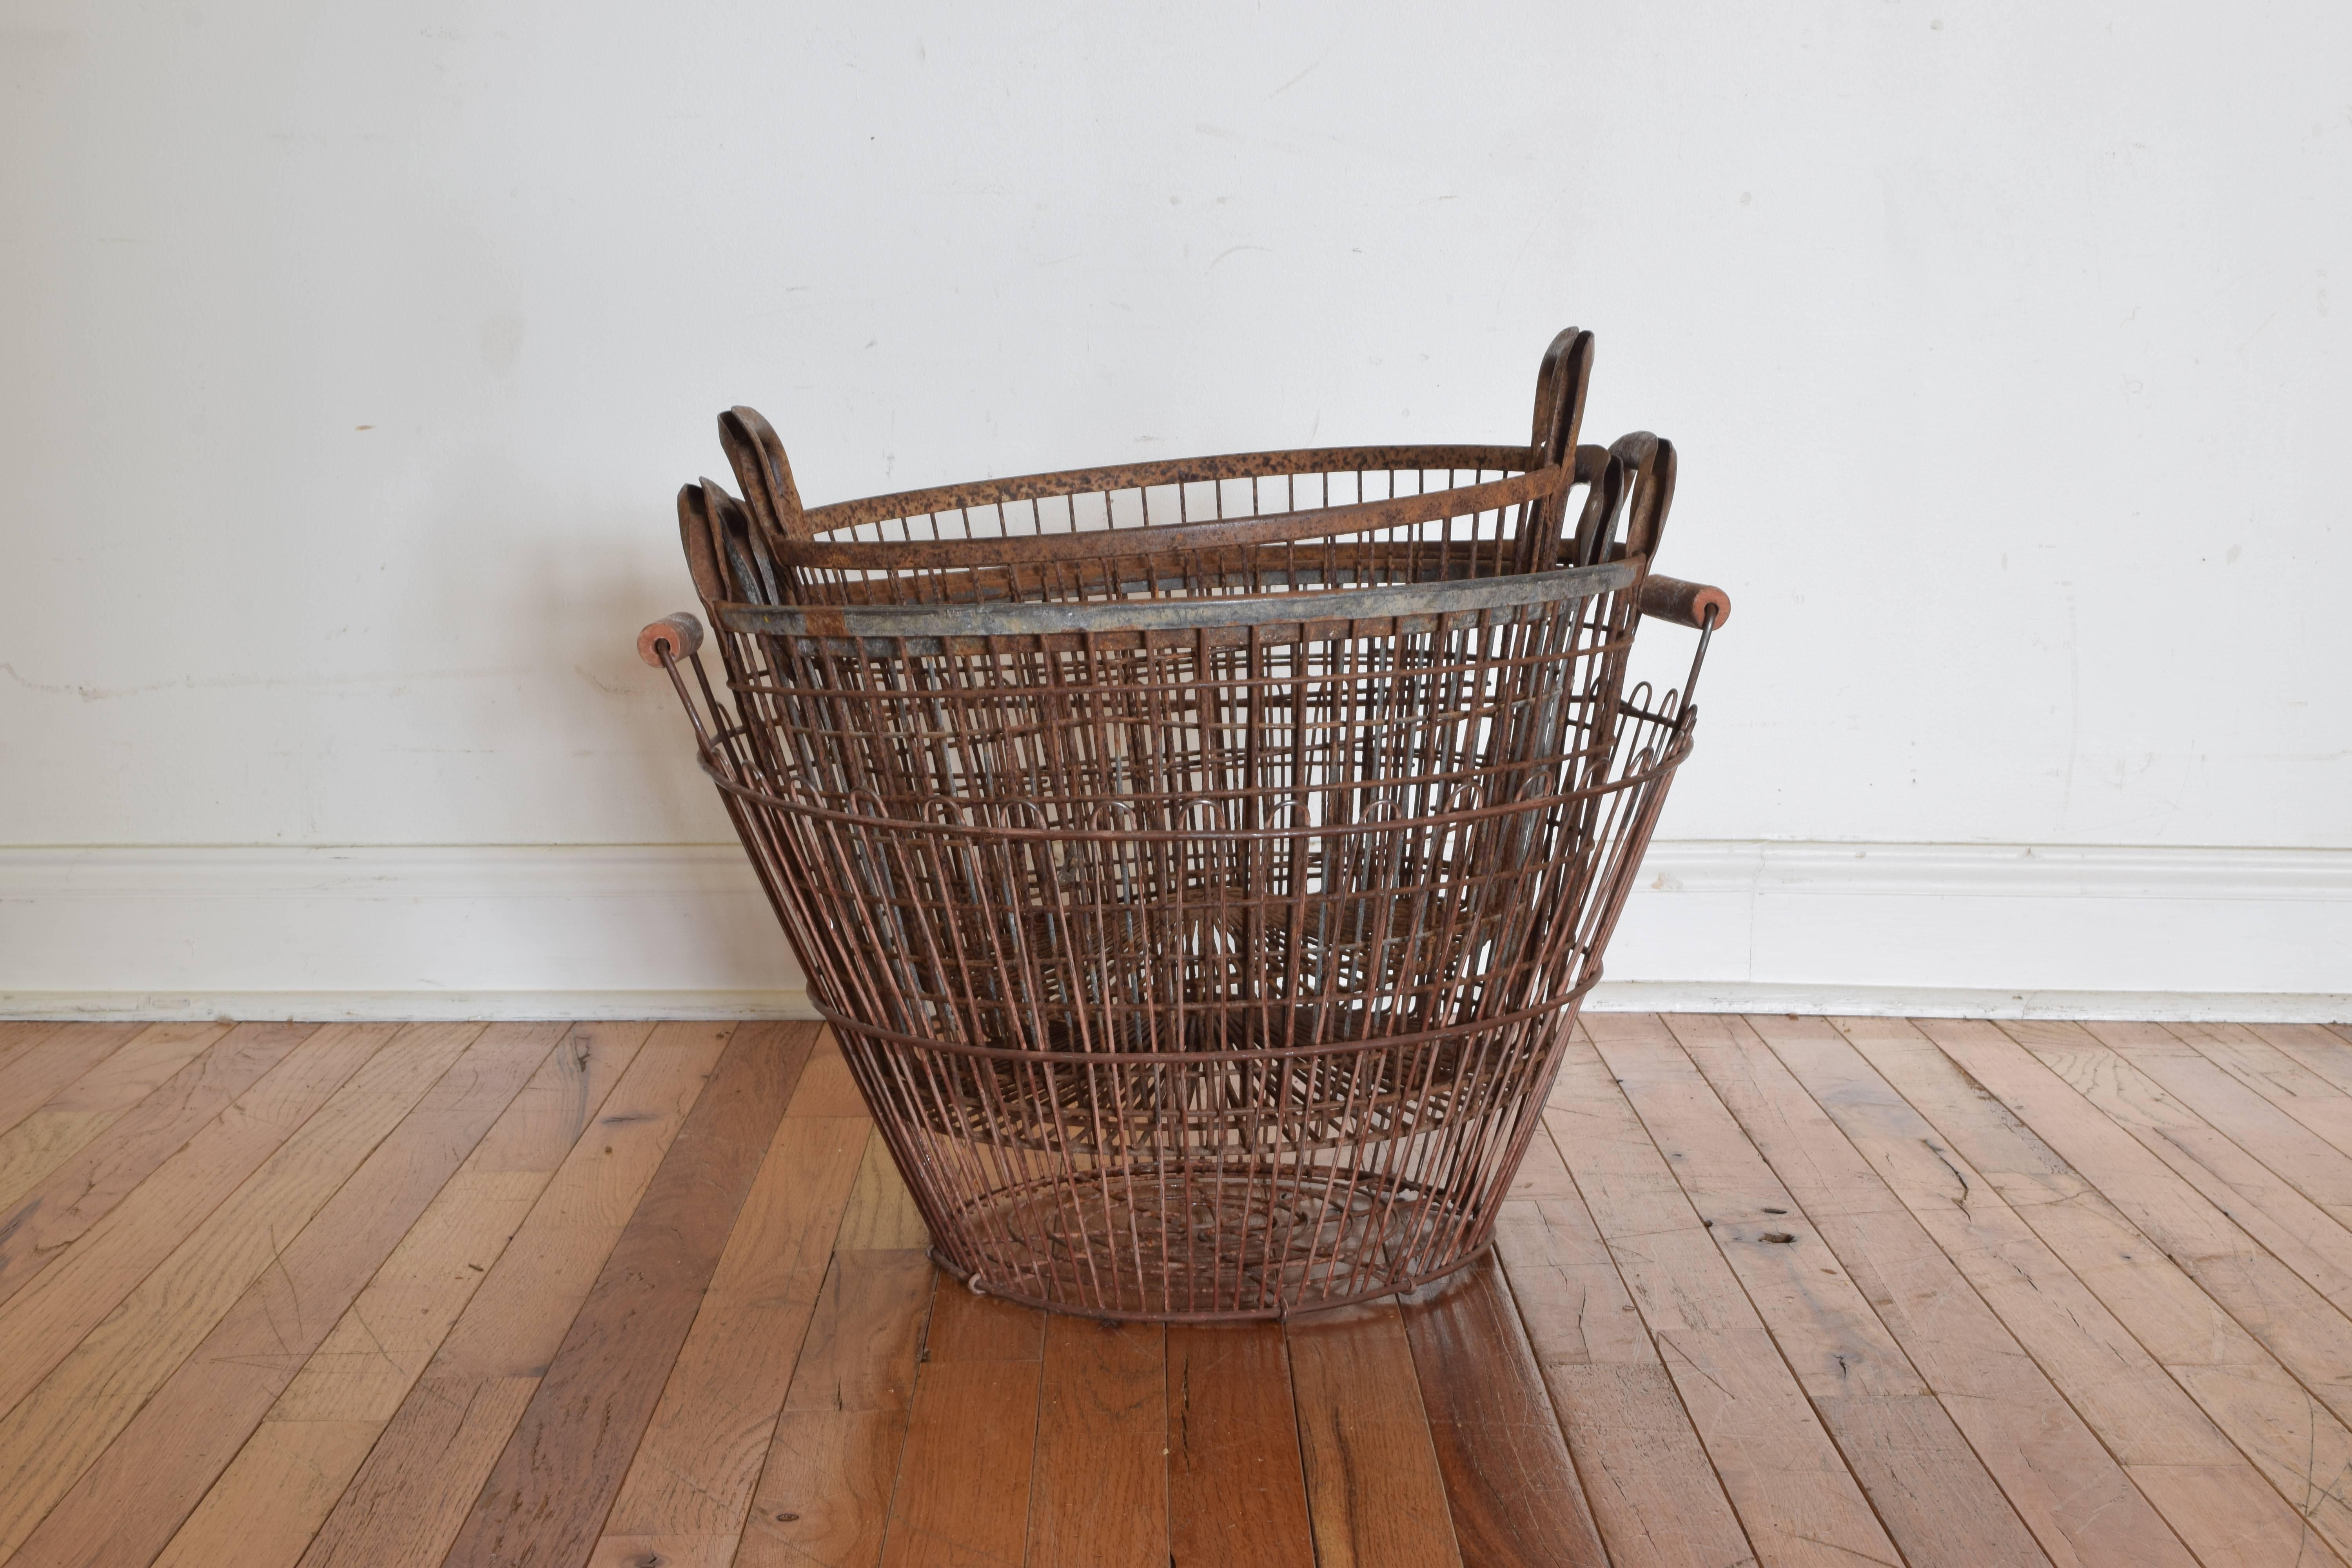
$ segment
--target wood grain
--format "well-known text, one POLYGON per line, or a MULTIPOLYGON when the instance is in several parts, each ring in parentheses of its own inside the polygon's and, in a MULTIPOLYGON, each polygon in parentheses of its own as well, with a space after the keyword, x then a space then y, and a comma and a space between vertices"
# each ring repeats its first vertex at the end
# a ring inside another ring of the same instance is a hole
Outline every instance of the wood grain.
POLYGON ((943 1273, 926 1331, 924 1362, 1036 1362, 1042 1359, 1047 1317, 1043 1311, 978 1293, 943 1273))
POLYGON ((2352 1153, 2352 1094, 2268 1042, 2248 1026, 2221 1023, 2181 1023, 2158 1026, 2212 1062, 2217 1068, 2266 1100, 2341 1152, 2352 1153))
POLYGON ((155 1568, 205 1568, 232 1562, 241 1568, 284 1568, 298 1559, 393 1415, 647 1036, 651 1025, 592 1023, 573 1025, 325 1338, 157 1560, 155 1568))
POLYGON ((0 1068, 4 1066, 16 1056, 68 1026, 58 1020, 18 1020, 15 1021, 0 1021, 0 1068))
POLYGON ((933 1293, 898 1475, 893 1488, 881 1562, 895 1568, 916 1564, 964 1565, 1019 1561, 1024 1549, 1038 1419, 1045 1314, 968 1290, 942 1275, 933 1293))
POLYGON ((1452 1279, 1427 1287, 1401 1301, 1403 1320, 1457 1544, 1465 1563, 1535 1563, 1601 1567, 1609 1561, 1498 1263, 1486 1257, 1452 1279))
POLYGON ((393 1045, 373 1057, 184 1240, 0 1422, 0 1552, 13 1551, 156 1390, 268 1271, 265 1293, 248 1303, 255 1334, 272 1332, 271 1313, 299 1318, 299 1291, 283 1291, 285 1249, 451 1068, 482 1025, 417 1025, 402 1030, 393 1045))
POLYGON ((1291 1321, 1286 1331, 1317 1562, 1325 1568, 1417 1568, 1462 1563, 1447 1509, 1446 1490, 1398 1308, 1391 1300, 1312 1313, 1291 1321))
POLYGON ((605 1535, 666 1542, 656 1555, 708 1555, 722 1539, 730 1553, 740 1533, 828 1267, 843 1210, 871 1128, 866 1117, 805 1114, 836 1108, 828 1085, 803 1073, 735 1226, 605 1525, 605 1535))
POLYGON ((1706 1568, 1753 1560, 1753 1552, 1633 1302, 1549 1135, 1533 1142, 1526 1163, 1550 1167, 1564 1198, 1507 1201, 1497 1225, 1496 1250, 1533 1353, 1614 1568, 1706 1568))
MULTIPOLYGON (((51 1096, 41 1107, 0 1137, 0 1217, 15 1209, 25 1194, 231 1031, 227 1025, 175 1023, 151 1026, 94 1068, 51 1096)), ((284 1026, 246 1026, 248 1030, 284 1026)))
POLYGON ((868 1110, 829 1030, 824 1034, 813 1050, 794 1098, 792 1115, 813 1118, 841 1118, 870 1121, 868 1110))
POLYGON ((257 1568, 296 1562, 347 1483, 370 1453, 383 1427, 381 1421, 282 1421, 267 1419, 239 1450, 228 1470, 179 1530, 152 1568, 257 1568))
POLYGON ((0 1301, 5 1301, 38 1270, 33 1260, 51 1260, 297 1047, 317 1031, 310 1026, 260 1025, 237 1026, 0 1209, 0 1301))
POLYGON ((929 1236, 909 1193, 895 1167, 878 1131, 870 1137, 842 1224, 839 1244, 844 1250, 891 1250, 928 1248, 929 1236))
POLYGON ((1316 1560, 1286 1345, 1282 1330, 1272 1323, 1170 1326, 1166 1331, 1169 1413, 1170 1552, 1172 1568, 1287 1568, 1316 1560))
POLYGON ((1027 1568, 1165 1568, 1169 1554, 1167 1364, 1164 1330, 1157 1324, 1105 1322, 1057 1315, 1046 1323, 1039 1421, 1029 1515, 1027 1568))
MULTIPOLYGON (((1887 1530, 1913 1568, 1959 1568, 1996 1563, 2034 1568, 2049 1561, 1979 1457, 1823 1238, 1666 1026, 1666 1021, 1646 1016, 1610 1015, 1594 1017, 1590 1035, 1719 1250, 1734 1270, 1887 1530)), ((1695 1017, 1681 1022, 1696 1037, 1719 1026, 1695 1017)))
POLYGON ((2289 1058, 2338 1089, 2352 1093, 2352 1041, 2344 1031, 2322 1024, 2253 1025, 2256 1037, 2286 1054, 2289 1058))
MULTIPOLYGON (((130 1158, 99 1164, 70 1161, 21 1205, 0 1246, 0 1337, 15 1352, 0 1370, 0 1410, 11 1405, 182 1239, 299 1129, 358 1069, 399 1031, 393 1025, 322 1027, 249 1085, 163 1159, 130 1158)), ((135 1152, 151 1157, 164 1141, 159 1136, 135 1152)), ((172 1118, 167 1132, 184 1125, 184 1118, 172 1118)))
POLYGON ((744 1025, 736 1029, 706 1089, 646 1190, 446 1557, 448 1568, 518 1568, 579 1562, 593 1549, 617 1493, 815 1039, 815 1025, 744 1025))
POLYGON ((2325 1484, 2309 1479, 2334 1419, 2293 1387, 2292 1379, 2167 1259, 2112 1216, 2104 1245, 2073 1217, 2079 1212, 2099 1221, 2100 1195, 1905 1020, 1792 1020, 1757 1016, 1751 1025, 1885 1176, 1888 1184, 2070 1401, 2203 1564, 2308 1561, 2327 1552, 2320 1538, 2341 1527, 2325 1484), (2167 1361, 2186 1347, 2185 1330, 2199 1348, 2188 1361, 2167 1361))
POLYGON ((667 1024, 655 1029, 453 1326, 431 1363, 404 1398, 300 1560, 308 1568, 435 1568, 441 1563, 582 1304, 727 1043, 729 1026, 667 1024))
POLYGON ((1026 1535, 1040 1386, 1040 1364, 1034 1361, 941 1362, 934 1358, 919 1370, 880 1560, 888 1568, 991 1568, 1021 1561, 1026 1535))
POLYGON ((398 1031, 395 1026, 363 1026, 317 1033, 225 1110, 121 1202, 96 1192, 67 1207, 45 1207, 29 1216, 6 1241, 0 1290, 14 1291, 0 1309, 0 1339, 11 1352, 0 1364, 0 1411, 14 1407, 229 1196, 300 1129, 398 1031), (91 1203, 112 1205, 94 1216, 88 1212, 91 1203))
POLYGON ((1857 1558, 1894 1563, 1899 1555, 1746 1293, 1590 1041, 1581 1036, 1568 1045, 1545 1120, 1654 1342, 1759 1559, 1765 1563, 1846 1563, 1857 1558))
POLYGON ((43 1103, 94 1068, 146 1027, 136 1024, 70 1024, 55 1027, 0 1062, 0 1133, 6 1132, 40 1108, 43 1103))
POLYGON ((2021 1022, 2000 1026, 2043 1064, 2341 1310, 2352 1304, 2352 1237, 2335 1207, 2316 1202, 2312 1194, 2352 1200, 2352 1161, 2158 1026, 2021 1022))
POLYGON ((826 1568, 873 1568, 880 1557, 936 1274, 923 1252, 837 1250, 805 1335, 736 1560, 739 1568, 780 1568, 814 1563, 826 1568))
MULTIPOLYGON (((2244 1228, 1992 1024, 1926 1019, 1921 1032, 2035 1135, 2034 1168, 2010 1178, 2044 1192, 2043 1166, 2053 1159, 2067 1167, 2058 1184, 2072 1188, 2086 1181, 2097 1190, 2098 1204, 2071 1203, 2052 1223, 2074 1226, 2083 1267, 2104 1268, 2143 1260, 2151 1245, 2201 1288, 2200 1318, 2219 1308, 2236 1330, 2253 1338, 2337 1419, 2318 1440, 2331 1449, 2352 1415, 2352 1320, 2247 1234, 2244 1228)), ((2188 1363, 2210 1350, 2210 1342, 2188 1323, 2176 1323, 2158 1355, 2188 1363)), ((2268 1356, 2250 1363, 2270 1372, 2268 1356)))
MULTIPOLYGON (((723 1025, 433 1026, 408 1032, 205 1026, 137 1033, 58 1085, 0 1145, 47 1169, 0 1217, 0 1542, 10 1567, 433 1568, 447 1560, 714 1568, 950 1563, 1149 1565, 1535 1562, 1641 1568, 2042 1562, 2075 1568, 2346 1568, 2352 1430, 2329 1406, 2350 1399, 2352 1223, 2352 1040, 2323 1028, 1957 1023, 1895 1021, 1615 1017, 1575 1039, 1486 1260, 1407 1300, 1271 1324, 1163 1329, 1048 1317, 944 1280, 834 1047, 805 1026, 765 1026, 765 1052, 723 1025), (477 1552, 460 1534, 492 1513, 512 1527, 477 1552)), ((46 1028, 0 1032, 0 1066, 62 1062, 46 1028)))
MULTIPOLYGON (((473 1148, 551 1053, 564 1030, 555 1024, 499 1024, 485 1028, 288 1244, 89 1467, 19 1550, 16 1563, 147 1563, 161 1552, 384 1260, 409 1233, 473 1148)), ((429 1047, 413 1041, 392 1048, 422 1053, 429 1047)))
MULTIPOLYGON (((2081 1418, 1863 1156, 1746 1023, 1738 1019, 1675 1017, 1666 1021, 1763 1161, 1784 1181, 1790 1203, 1802 1212, 1946 1407, 2053 1563, 2114 1568, 2162 1564, 2189 1568, 2195 1561, 2081 1418)), ((1845 1413, 1853 1442, 1885 1442, 1903 1429, 1859 1411, 1845 1413)), ((1915 1470, 1906 1458, 1886 1468, 1908 1486, 1915 1470)))

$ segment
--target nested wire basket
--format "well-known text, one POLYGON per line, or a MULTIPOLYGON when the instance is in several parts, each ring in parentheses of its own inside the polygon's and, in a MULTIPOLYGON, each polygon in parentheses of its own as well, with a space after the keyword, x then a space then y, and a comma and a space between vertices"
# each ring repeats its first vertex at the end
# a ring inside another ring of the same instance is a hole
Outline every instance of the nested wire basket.
POLYGON ((719 636, 729 700, 708 679, 692 616, 646 627, 640 651, 669 670, 740 836, 948 1267, 975 1288, 1055 1310, 1169 1321, 1265 1316, 1395 1292, 1459 1267, 1485 1245, 1692 729, 1695 710, 1674 692, 1622 691, 1625 657, 1643 610, 1709 629, 1728 609, 1719 595, 1647 574, 1672 481, 1672 447, 1640 437, 1607 453, 1573 443, 1589 339, 1565 333, 1546 360, 1531 446, 1274 453, 992 482, 802 511, 772 433, 745 410, 721 424, 750 504, 705 481, 680 498, 688 561, 719 636))

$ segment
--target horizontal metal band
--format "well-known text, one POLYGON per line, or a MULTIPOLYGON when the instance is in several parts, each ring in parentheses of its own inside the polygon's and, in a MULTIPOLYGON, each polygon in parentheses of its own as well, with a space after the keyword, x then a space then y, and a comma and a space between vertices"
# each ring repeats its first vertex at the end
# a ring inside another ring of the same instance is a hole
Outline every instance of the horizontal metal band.
POLYGON ((764 636, 864 640, 887 651, 890 644, 926 642, 1059 635, 1093 636, 1230 630, 1391 620, 1410 621, 1574 600, 1631 586, 1638 575, 1637 564, 1620 562, 1559 571, 1444 582, 1251 595, 1216 595, 1142 601, 973 605, 776 606, 729 603, 712 606, 719 622, 730 631, 764 636))

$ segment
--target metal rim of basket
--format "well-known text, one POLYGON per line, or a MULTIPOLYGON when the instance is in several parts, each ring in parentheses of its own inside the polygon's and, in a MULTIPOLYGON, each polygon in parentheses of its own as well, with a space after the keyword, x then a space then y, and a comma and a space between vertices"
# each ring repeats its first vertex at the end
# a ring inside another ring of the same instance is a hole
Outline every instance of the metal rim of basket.
MULTIPOLYGON (((1500 472, 1504 479, 1399 496, 1241 518, 1194 519, 1132 530, 1154 535, 1178 528, 1210 529, 1282 519, 1326 518, 1337 511, 1370 513, 1431 496, 1465 499, 1491 492, 1493 487, 1531 488, 1531 495, 1547 496, 1574 484, 1575 460, 1541 463, 1530 447, 1495 444, 1421 444, 1281 449, 1093 467, 959 483, 848 500, 803 510, 798 521, 815 535, 851 528, 1031 501, 1231 480, 1288 479, 1309 474, 1435 471, 1500 472)), ((783 558, 810 565, 841 546, 861 542, 785 536, 775 541, 796 553, 783 558)), ((1454 508, 1454 511, 1494 510, 1490 506, 1454 508)), ((981 536, 971 542, 999 542, 993 536, 981 536)), ((893 542, 961 543, 964 541, 893 542)))
POLYGON ((1644 574, 1646 562, 1630 560, 1538 573, 1429 583, 1265 594, 1063 603, 907 605, 772 605, 728 601, 709 606, 722 627, 741 634, 833 641, 859 639, 869 651, 887 654, 941 652, 944 641, 1065 635, 1106 636, 1227 630, 1275 634, 1298 627, 1295 640, 1311 640, 1307 628, 1391 622, 1398 633, 1436 630, 1445 617, 1588 598, 1634 585, 1644 574))

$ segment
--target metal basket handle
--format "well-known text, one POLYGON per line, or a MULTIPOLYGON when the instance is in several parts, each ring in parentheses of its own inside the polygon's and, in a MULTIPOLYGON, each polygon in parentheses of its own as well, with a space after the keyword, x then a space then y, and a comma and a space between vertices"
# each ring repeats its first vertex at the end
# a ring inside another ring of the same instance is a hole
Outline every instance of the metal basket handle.
POLYGON ((720 415, 718 420, 721 446, 755 518, 772 537, 804 541, 813 537, 782 444, 770 423, 755 409, 740 405, 720 415))

